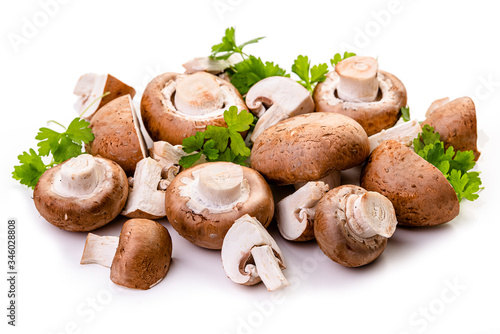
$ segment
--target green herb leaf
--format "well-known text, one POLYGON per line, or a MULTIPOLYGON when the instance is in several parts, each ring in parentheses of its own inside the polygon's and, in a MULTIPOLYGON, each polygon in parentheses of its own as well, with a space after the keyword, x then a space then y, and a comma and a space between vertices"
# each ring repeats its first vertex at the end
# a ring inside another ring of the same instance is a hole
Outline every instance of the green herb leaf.
POLYGON ((342 57, 340 53, 336 53, 332 59, 330 61, 332 65, 333 66, 337 65, 339 62, 343 60, 356 55, 355 53, 348 52, 346 51, 342 57))
POLYGON ((20 183, 29 187, 33 189, 42 175, 48 168, 43 162, 40 156, 32 149, 30 149, 29 152, 23 152, 23 154, 19 155, 18 159, 21 164, 16 166, 14 166, 14 170, 12 174, 13 178, 20 181, 20 183))
POLYGON ((311 92, 312 92, 315 86, 318 82, 322 82, 326 79, 326 75, 328 72, 328 66, 325 62, 318 65, 314 65, 311 69, 310 62, 307 56, 299 55, 292 66, 292 72, 298 75, 301 80, 298 82, 311 92))
POLYGON ((84 143, 88 143, 93 140, 94 140, 94 136, 90 127, 90 123, 83 119, 76 117, 70 124, 65 132, 69 139, 76 143, 80 144, 84 143))
POLYGON ((243 48, 247 45, 256 43, 265 37, 259 37, 248 41, 239 45, 236 44, 235 33, 235 28, 231 27, 226 29, 224 37, 222 38, 222 42, 211 47, 212 52, 210 57, 219 60, 224 59, 228 59, 232 55, 236 53, 243 55, 245 55, 243 52, 243 48))
POLYGON ((406 122, 410 121, 410 109, 407 105, 406 107, 401 107, 401 111, 402 119, 406 122))
POLYGON ((238 155, 245 156, 250 156, 250 149, 246 146, 244 141, 242 137, 237 131, 230 129, 229 132, 229 136, 231 140, 230 143, 230 147, 233 152, 238 155))
POLYGON ((211 161, 215 161, 218 157, 219 155, 219 151, 216 149, 214 149, 215 142, 213 139, 206 141, 201 152, 204 155, 211 161))
POLYGON ((238 113, 238 108, 235 106, 231 106, 228 110, 224 111, 224 119, 229 129, 239 132, 242 132, 248 130, 254 119, 253 114, 246 111, 241 111, 243 112, 238 113))
POLYGON ((180 161, 179 162, 180 165, 185 168, 189 168, 201 158, 202 154, 203 153, 199 152, 191 155, 181 157, 180 161))
POLYGON ((193 136, 188 137, 184 139, 183 139, 182 143, 183 147, 183 151, 187 153, 191 153, 202 149, 205 138, 205 134, 202 132, 195 132, 197 133, 193 136))

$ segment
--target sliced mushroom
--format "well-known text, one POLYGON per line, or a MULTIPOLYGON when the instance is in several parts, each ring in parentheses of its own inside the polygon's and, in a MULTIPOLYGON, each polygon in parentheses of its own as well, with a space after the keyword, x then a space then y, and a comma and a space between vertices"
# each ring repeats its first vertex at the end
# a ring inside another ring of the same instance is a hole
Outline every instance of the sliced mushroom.
POLYGON ((41 176, 34 190, 33 197, 35 205, 42 217, 55 226, 68 231, 90 231, 103 226, 113 220, 120 212, 125 204, 128 193, 128 181, 123 169, 113 161, 99 157, 94 157, 87 154, 83 154, 49 169, 41 176))
POLYGON ((104 74, 100 75, 92 73, 87 73, 80 77, 74 89, 73 93, 79 97, 74 106, 79 115, 86 109, 87 109, 81 117, 85 119, 90 120, 93 115, 96 111, 107 103, 123 95, 129 95, 134 98, 135 92, 134 88, 127 85, 116 78, 108 74, 104 74), (99 99, 99 97, 109 92, 109 94, 99 99))
POLYGON ((387 243, 387 239, 391 237, 396 228, 397 222, 394 208, 391 202, 379 193, 367 191, 360 187, 352 185, 344 185, 331 190, 319 201, 316 210, 314 232, 318 244, 323 252, 334 261, 348 267, 357 267, 368 264, 378 258, 385 248, 387 243))
POLYGON ((116 284, 129 288, 147 290, 159 283, 167 274, 171 262, 172 252, 172 243, 170 235, 167 229, 154 221, 146 219, 129 219, 123 226, 119 237, 99 236, 89 233, 80 264, 88 264, 95 263, 111 268, 111 280, 116 284))
POLYGON ((127 202, 121 214, 130 218, 138 218, 157 219, 165 216, 165 191, 158 190, 158 187, 161 181, 162 166, 156 161, 150 158, 145 158, 138 163, 135 172, 133 180, 133 185, 129 192, 127 202))
POLYGON ((220 249, 225 235, 235 220, 246 214, 256 217, 266 227, 270 224, 274 211, 274 204, 271 190, 261 175, 253 169, 226 162, 213 162, 195 166, 182 172, 175 178, 167 189, 165 201, 166 205, 166 213, 169 221, 174 228, 182 237, 199 246, 212 249, 220 249))
POLYGON ((240 54, 235 53, 227 59, 223 59, 219 60, 208 57, 201 57, 195 58, 182 65, 186 70, 186 74, 191 74, 197 72, 207 72, 213 74, 218 74, 224 72, 228 68, 242 61, 243 59, 240 54))
POLYGON ((317 112, 330 112, 343 114, 352 118, 359 122, 369 136, 393 126, 400 117, 400 108, 406 105, 407 99, 406 89, 400 80, 393 75, 384 71, 378 70, 377 60, 369 57, 355 56, 346 59, 337 64, 334 71, 328 73, 325 81, 320 83, 316 87, 313 95, 317 112))
POLYGON ((317 204, 330 187, 322 182, 308 182, 297 191, 281 200, 276 206, 277 216, 277 223, 280 233, 285 239, 293 241, 306 241, 314 239, 313 222, 317 204))
POLYGON ((269 291, 274 291, 288 286, 289 284, 281 270, 286 268, 281 250, 262 224, 255 218, 245 214, 234 222, 224 238, 221 254, 223 267, 227 275, 233 282, 244 285, 255 285, 262 280, 269 291))
POLYGON ((446 178, 438 169, 418 155, 410 148, 398 142, 391 140, 385 141, 373 151, 363 168, 361 176, 360 185, 367 190, 379 192, 390 200, 394 206, 399 224, 413 226, 432 226, 448 222, 459 214, 459 203, 456 193, 446 178))
POLYGON ((292 184, 301 182, 316 181, 335 171, 347 169, 363 163, 369 154, 369 145, 366 133, 358 123, 349 117, 335 113, 314 113, 299 115, 282 121, 267 129, 257 138, 252 149, 250 160, 252 167, 261 173, 270 182, 280 185, 292 184))
POLYGON ((144 138, 140 129, 140 125, 131 96, 127 95, 118 98, 110 102, 96 112, 89 123, 95 138, 86 147, 86 151, 93 155, 98 155, 112 160, 118 163, 125 171, 129 175, 133 175, 138 162, 147 156, 147 148, 144 138))
POLYGON ((144 92, 141 102, 141 112, 144 125, 153 141, 166 141, 174 145, 181 145, 184 138, 194 135, 198 131, 204 131, 208 125, 225 126, 223 115, 224 110, 234 105, 241 111, 247 109, 241 96, 234 86, 228 82, 206 72, 197 72, 189 75, 172 73, 162 74, 149 83, 144 92))
POLYGON ((255 114, 259 119, 255 126, 251 139, 253 141, 266 129, 280 121, 296 115, 314 112, 314 103, 310 94, 305 88, 294 80, 286 77, 275 76, 263 79, 251 87, 246 96, 246 103, 251 112, 255 114))
POLYGON ((464 151, 472 150, 475 156, 475 160, 479 159, 480 153, 477 149, 477 125, 475 105, 471 98, 467 97, 462 97, 445 104, 433 111, 421 125, 429 124, 434 130, 440 134, 440 138, 444 143, 446 148, 452 145, 455 150, 464 151))
POLYGON ((406 146, 411 146, 414 138, 418 137, 418 135, 422 130, 420 125, 417 120, 413 120, 396 125, 391 128, 382 131, 369 137, 370 149, 370 153, 385 140, 393 140, 397 141, 406 146))

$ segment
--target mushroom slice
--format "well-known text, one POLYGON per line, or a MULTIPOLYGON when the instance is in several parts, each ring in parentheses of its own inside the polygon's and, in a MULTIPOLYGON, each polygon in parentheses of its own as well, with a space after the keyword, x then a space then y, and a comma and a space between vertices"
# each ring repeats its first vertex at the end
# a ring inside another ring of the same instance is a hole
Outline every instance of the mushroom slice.
POLYGON ((262 222, 264 226, 268 226, 272 219, 274 211, 274 204, 272 194, 269 186, 261 175, 253 169, 226 162, 212 162, 195 166, 183 171, 175 178, 167 189, 165 198, 167 218, 176 231, 184 238, 199 246, 212 249, 221 249, 224 236, 235 221, 247 213, 262 222))
POLYGON ((258 137, 253 146, 250 158, 251 166, 264 175, 269 182, 281 185, 293 184, 301 182, 316 181, 335 171, 345 170, 361 164, 365 161, 369 154, 369 144, 367 134, 358 123, 349 117, 336 113, 315 112, 307 114, 299 115, 282 121, 268 128, 258 137))
POLYGON ((324 253, 334 261, 348 267, 358 267, 374 261, 385 250, 387 239, 391 237, 395 230, 397 223, 395 211, 391 202, 379 193, 367 191, 360 187, 352 185, 344 185, 331 190, 319 201, 316 210, 314 228, 314 233, 319 246, 324 253))
POLYGON ((130 218, 140 218, 157 219, 165 216, 165 192, 157 189, 161 180, 162 166, 156 161, 150 158, 145 158, 138 163, 134 175, 133 186, 130 190, 127 202, 121 214, 130 218))
POLYGON ((242 97, 232 84, 211 74, 204 72, 198 72, 191 74, 164 73, 152 80, 145 89, 141 102, 141 112, 144 125, 153 141, 165 141, 175 145, 181 145, 184 138, 194 135, 198 131, 204 131, 208 125, 225 126, 223 112, 233 105, 237 107, 239 111, 247 109, 242 97))
POLYGON ((100 75, 92 73, 87 73, 80 77, 74 89, 73 93, 79 97, 74 106, 79 115, 86 109, 87 109, 81 117, 85 119, 90 120, 93 115, 96 111, 107 103, 121 96, 129 94, 133 97, 135 94, 135 89, 127 85, 116 78, 108 74, 104 74, 100 75), (98 98, 108 91, 110 93, 102 98, 98 98))
POLYGON ((263 79, 251 87, 246 96, 246 103, 252 113, 254 113, 259 119, 255 126, 251 139, 253 142, 266 129, 280 121, 296 115, 314 112, 314 103, 310 94, 304 87, 292 79, 285 77, 274 76, 263 79))
POLYGON ((398 142, 391 140, 386 140, 372 152, 361 173, 360 185, 367 190, 379 192, 390 200, 394 207, 399 224, 413 226, 431 226, 445 223, 456 217, 459 213, 459 203, 456 193, 444 175, 434 166, 415 153, 412 149, 398 142))
POLYGON ((128 193, 128 180, 122 168, 111 160, 86 154, 83 154, 68 160, 47 170, 40 178, 34 190, 33 197, 35 205, 42 217, 55 226, 68 231, 90 231, 103 226, 113 220, 120 212, 125 204, 128 193))
POLYGON ((369 137, 370 149, 370 153, 379 145, 386 140, 393 140, 397 141, 406 146, 411 146, 414 140, 422 130, 420 125, 417 120, 412 120, 397 125, 391 128, 380 132, 369 137))
POLYGON ((278 203, 276 207, 277 211, 277 222, 280 233, 285 239, 293 241, 305 241, 314 239, 313 223, 316 207, 319 201, 329 188, 324 182, 309 182, 291 195, 286 197, 278 203))
POLYGON ((470 97, 462 97, 445 104, 433 111, 421 125, 429 124, 434 130, 440 134, 440 139, 445 143, 445 149, 452 145, 455 150, 464 151, 472 150, 475 156, 475 160, 479 159, 480 153, 477 149, 477 128, 476 111, 474 103, 470 97))
POLYGON ((96 112, 90 122, 90 127, 94 135, 95 139, 86 145, 86 151, 93 155, 98 155, 112 160, 118 163, 125 171, 129 175, 133 174, 138 162, 147 156, 147 149, 145 141, 140 128, 140 124, 136 114, 135 107, 130 95, 126 95, 118 98, 110 102, 96 112))
POLYGON ((262 280, 269 291, 274 291, 290 285, 281 270, 286 268, 281 251, 275 241, 260 222, 247 214, 245 215, 236 220, 224 238, 221 254, 223 267, 227 275, 233 282, 244 285, 253 285, 258 283, 262 280))
POLYGON ((95 263, 111 268, 110 278, 115 284, 134 289, 147 290, 159 283, 167 274, 171 262, 172 252, 172 243, 170 235, 167 229, 154 221, 146 219, 129 219, 123 226, 119 237, 97 236, 89 233, 82 257, 81 264, 95 263))
POLYGON ((191 74, 197 72, 207 72, 213 74, 218 74, 224 72, 228 68, 242 61, 243 59, 240 54, 235 53, 227 59, 222 59, 218 60, 210 57, 201 57, 195 58, 189 61, 182 65, 186 70, 186 74, 191 74))
POLYGON ((401 114, 399 109, 406 105, 407 99, 406 89, 400 80, 390 73, 378 69, 378 65, 375 58, 356 56, 345 59, 337 64, 334 71, 328 73, 325 80, 317 85, 313 94, 317 112, 330 112, 343 114, 352 118, 361 124, 369 136, 393 126, 398 120, 401 114))

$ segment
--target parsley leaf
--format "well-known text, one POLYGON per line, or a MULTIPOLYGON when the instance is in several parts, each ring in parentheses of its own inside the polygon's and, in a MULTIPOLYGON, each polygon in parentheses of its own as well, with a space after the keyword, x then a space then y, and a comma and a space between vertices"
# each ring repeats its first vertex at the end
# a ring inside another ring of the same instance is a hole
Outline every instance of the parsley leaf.
POLYGON ((182 143, 183 147, 183 151, 187 153, 191 153, 195 151, 197 151, 201 149, 203 145, 205 137, 205 134, 202 132, 195 132, 197 133, 193 136, 188 137, 184 139, 183 139, 182 143))
POLYGON ((33 189, 37 183, 42 174, 47 170, 48 166, 46 166, 39 155, 32 149, 30 149, 29 152, 23 152, 23 154, 19 155, 18 159, 21 164, 22 165, 14 166, 14 170, 12 173, 13 178, 20 181, 20 183, 29 187, 33 189))
POLYGON ((406 122, 410 121, 410 109, 407 105, 406 107, 401 107, 401 109, 400 109, 403 121, 406 122))
POLYGON ((242 44, 238 45, 236 44, 235 35, 235 27, 231 27, 226 29, 224 37, 222 38, 222 42, 211 47, 211 53, 210 57, 217 60, 225 60, 229 58, 232 54, 238 53, 244 56, 243 48, 247 45, 256 43, 266 37, 261 37, 250 40, 242 44))
POLYGON ((314 65, 311 69, 310 66, 310 62, 307 56, 299 55, 292 66, 292 72, 298 75, 301 80, 298 82, 311 92, 312 92, 317 82, 322 82, 326 79, 326 75, 328 72, 328 66, 325 62, 318 65, 314 65))
POLYGON ((346 51, 342 57, 340 53, 336 53, 332 59, 330 61, 332 65, 333 67, 341 61, 348 58, 357 55, 354 53, 348 52, 346 51))
POLYGON ((190 155, 181 157, 181 158, 179 161, 179 163, 182 167, 187 168, 191 167, 194 163, 195 163, 202 157, 202 153, 200 152, 190 155))

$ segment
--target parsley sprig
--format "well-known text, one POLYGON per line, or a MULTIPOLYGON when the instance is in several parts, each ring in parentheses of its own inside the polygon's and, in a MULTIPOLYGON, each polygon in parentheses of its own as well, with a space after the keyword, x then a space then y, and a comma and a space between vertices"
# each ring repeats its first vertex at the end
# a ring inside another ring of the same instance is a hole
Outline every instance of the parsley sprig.
POLYGON ((355 53, 347 52, 348 51, 344 52, 343 57, 340 53, 336 53, 332 59, 330 59, 331 65, 334 66, 338 64, 341 61, 351 57, 356 56, 356 54, 355 53))
POLYGON ((449 146, 445 151, 444 144, 440 139, 439 133, 434 131, 432 127, 427 124, 423 126, 423 130, 413 142, 414 148, 416 153, 439 169, 445 176, 453 187, 460 202, 464 198, 471 201, 475 200, 480 196, 476 193, 484 187, 480 187, 482 182, 479 176, 479 172, 469 172, 475 165, 474 154, 472 150, 466 151, 455 151, 453 147, 449 146))
POLYGON ((298 75, 300 79, 299 83, 305 87, 310 92, 312 92, 317 83, 322 82, 326 80, 326 75, 328 72, 328 65, 325 63, 321 63, 317 65, 311 66, 308 56, 299 55, 292 66, 292 72, 298 75))

